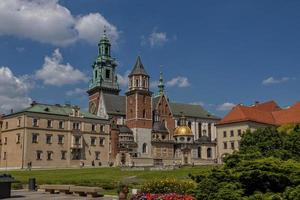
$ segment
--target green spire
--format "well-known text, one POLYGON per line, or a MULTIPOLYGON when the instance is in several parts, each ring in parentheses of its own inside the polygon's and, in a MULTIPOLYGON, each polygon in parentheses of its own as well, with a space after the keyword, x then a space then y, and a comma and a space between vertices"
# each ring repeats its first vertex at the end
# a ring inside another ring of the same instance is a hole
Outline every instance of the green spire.
POLYGON ((109 40, 106 34, 106 28, 104 28, 104 31, 102 36, 98 44, 98 58, 104 57, 109 58, 111 54, 110 51, 111 53, 111 45, 109 40))
POLYGON ((165 85, 164 84, 163 78, 163 74, 164 73, 160 72, 160 77, 158 87, 158 95, 156 96, 161 96, 164 92, 165 85))

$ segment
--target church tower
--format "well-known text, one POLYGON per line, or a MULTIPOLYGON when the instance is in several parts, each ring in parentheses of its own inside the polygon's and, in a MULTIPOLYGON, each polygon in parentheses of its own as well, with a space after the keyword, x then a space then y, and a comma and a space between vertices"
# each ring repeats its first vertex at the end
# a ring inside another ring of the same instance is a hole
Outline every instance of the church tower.
POLYGON ((135 140, 138 144, 138 152, 141 157, 147 157, 151 156, 151 141, 152 119, 152 92, 149 91, 149 80, 150 78, 145 69, 141 61, 141 57, 138 57, 134 67, 128 77, 129 79, 128 90, 126 93, 126 125, 132 130, 134 134, 135 140))
POLYGON ((111 44, 106 34, 106 32, 104 29, 104 33, 98 45, 98 55, 96 60, 92 66, 93 70, 93 74, 89 84, 89 88, 87 92, 89 95, 89 112, 93 114, 98 114, 99 110, 99 104, 101 104, 101 93, 111 94, 115 95, 119 95, 120 91, 115 70, 117 66, 115 59, 111 57, 111 44))

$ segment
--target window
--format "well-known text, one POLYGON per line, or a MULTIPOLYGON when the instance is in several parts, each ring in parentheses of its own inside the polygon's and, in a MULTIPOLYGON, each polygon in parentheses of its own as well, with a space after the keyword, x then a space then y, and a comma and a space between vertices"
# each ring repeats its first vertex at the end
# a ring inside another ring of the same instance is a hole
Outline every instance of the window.
POLYGON ((100 152, 95 152, 95 160, 100 160, 100 152))
POLYGON ((227 149, 227 142, 223 142, 223 148, 226 149, 227 149))
POLYGON ((98 71, 96 69, 95 71, 95 79, 97 79, 98 75, 98 71))
POLYGON ((235 145, 233 140, 231 143, 231 149, 235 149, 235 145))
POLYGON ((96 128, 95 124, 92 124, 92 131, 95 131, 96 129, 96 128))
POLYGON ((64 142, 64 136, 62 135, 58 135, 58 144, 63 144, 64 142))
POLYGON ((96 138, 95 137, 91 137, 91 145, 94 146, 96 145, 96 138))
POLYGON ((7 153, 5 151, 3 155, 3 160, 6 160, 7 158, 7 153))
POLYGON ((73 130, 80 130, 80 123, 76 122, 74 122, 73 125, 73 130))
POLYGON ((52 135, 46 135, 46 144, 51 144, 52 142, 52 135))
POLYGON ((64 129, 64 121, 59 121, 59 129, 64 129))
POLYGON ((17 126, 20 127, 21 125, 21 118, 19 117, 17 122, 17 126))
POLYGON ((100 125, 100 132, 103 132, 104 130, 104 126, 102 125, 100 125))
POLYGON ((143 87, 146 87, 146 81, 147 80, 143 79, 143 87))
POLYGON ((140 80, 136 79, 136 87, 139 87, 139 81, 140 80))
POLYGON ((100 138, 100 142, 99 142, 101 146, 104 146, 105 142, 105 138, 100 138))
POLYGON ((212 150, 213 149, 209 148, 207 150, 207 158, 212 158, 212 150))
POLYGON ((38 134, 34 133, 32 135, 32 143, 38 143, 38 134))
POLYGON ((33 119, 32 125, 35 127, 39 126, 38 125, 38 119, 34 118, 33 119))
POLYGON ((53 152, 51 151, 47 151, 47 160, 52 160, 52 158, 53 152))
POLYGON ((36 160, 42 160, 42 151, 36 151, 36 160))
POLYGON ((8 129, 8 122, 6 122, 5 125, 5 129, 8 129))
POLYGON ((7 142, 8 140, 6 136, 4 139, 4 145, 7 145, 7 142))
POLYGON ((106 77, 105 75, 106 79, 108 79, 110 78, 110 70, 108 69, 106 69, 106 77))
POLYGON ((162 137, 162 140, 165 140, 166 138, 166 136, 164 134, 162 137))
POLYGON ((142 147, 142 153, 147 153, 148 152, 148 148, 146 143, 144 143, 142 147))
POLYGON ((52 128, 52 120, 47 120, 47 126, 48 128, 52 128))
POLYGON ((16 143, 19 144, 20 142, 20 138, 21 140, 20 134, 17 134, 16 137, 16 143))
POLYGON ((230 137, 234 137, 234 131, 232 129, 230 132, 230 137))
POLYGON ((208 137, 211 138, 211 123, 208 123, 208 137))
POLYGON ((198 147, 198 158, 201 158, 201 147, 198 147))
POLYGON ((191 121, 188 121, 188 126, 190 129, 192 125, 191 121))
POLYGON ((242 129, 238 129, 238 136, 241 136, 242 131, 240 130, 242 129))
POLYGON ((61 151, 61 160, 66 160, 66 155, 67 151, 61 151))
POLYGON ((202 132, 202 123, 198 123, 198 137, 200 138, 202 135, 201 136, 202 132))
POLYGON ((144 108, 143 113, 143 118, 146 118, 146 112, 144 108))
POLYGON ((227 132, 225 131, 223 131, 223 137, 226 138, 227 136, 227 132))
POLYGON ((79 136, 75 136, 75 145, 80 145, 80 141, 81 137, 79 136))

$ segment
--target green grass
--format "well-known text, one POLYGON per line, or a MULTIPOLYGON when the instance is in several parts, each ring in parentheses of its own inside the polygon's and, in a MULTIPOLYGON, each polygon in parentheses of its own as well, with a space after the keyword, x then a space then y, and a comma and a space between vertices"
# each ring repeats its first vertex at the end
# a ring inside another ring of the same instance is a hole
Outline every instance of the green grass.
POLYGON ((152 171, 148 170, 142 171, 123 171, 119 168, 95 168, 73 169, 63 169, 47 170, 17 171, 10 171, 9 173, 19 181, 23 184, 27 184, 29 178, 36 178, 37 184, 69 184, 85 186, 96 186, 101 187, 105 190, 105 194, 116 194, 116 192, 119 182, 123 182, 128 185, 132 188, 139 188, 144 182, 152 180, 169 178, 184 179, 189 179, 188 174, 190 173, 194 175, 199 174, 205 174, 213 167, 209 166, 197 166, 193 167, 184 167, 180 169, 173 170, 167 171, 152 171))

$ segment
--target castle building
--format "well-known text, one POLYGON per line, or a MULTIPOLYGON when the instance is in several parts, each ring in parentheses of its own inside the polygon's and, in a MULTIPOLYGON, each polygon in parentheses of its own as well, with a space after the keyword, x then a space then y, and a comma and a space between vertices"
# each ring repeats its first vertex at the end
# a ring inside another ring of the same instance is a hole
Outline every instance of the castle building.
POLYGON ((287 108, 280 108, 276 102, 272 101, 262 103, 256 102, 255 104, 250 106, 240 105, 235 106, 222 120, 217 123, 217 132, 218 162, 222 163, 223 158, 226 154, 230 154, 239 149, 241 137, 243 133, 247 130, 253 131, 259 128, 274 126, 274 127, 286 124, 295 124, 300 123, 300 102, 297 103, 287 108))
POLYGON ((216 129, 215 124, 221 119, 206 111, 199 105, 194 105, 182 103, 177 103, 170 101, 165 92, 162 73, 160 73, 160 78, 158 86, 158 92, 155 96, 150 90, 150 77, 139 56, 128 77, 128 88, 124 96, 120 95, 120 91, 115 73, 116 65, 116 61, 111 56, 111 45, 105 33, 99 44, 98 56, 93 66, 93 77, 90 83, 88 92, 89 96, 89 111, 98 116, 108 119, 111 123, 112 155, 116 165, 134 165, 139 166, 167 165, 171 165, 175 162, 185 164, 201 164, 214 163, 216 159, 216 129), (181 137, 175 132, 180 125, 181 116, 185 116, 184 122, 188 128, 189 137, 185 135, 181 137), (184 145, 179 142, 182 137, 192 138, 189 143, 184 145))
POLYGON ((19 112, 3 116, 3 124, 1 129, 0 148, 0 168, 26 168, 30 162, 33 168, 70 167, 78 167, 83 163, 87 166, 108 166, 110 159, 110 139, 109 135, 110 127, 109 121, 87 112, 82 112, 79 107, 68 105, 50 105, 33 102, 30 107, 19 112))

